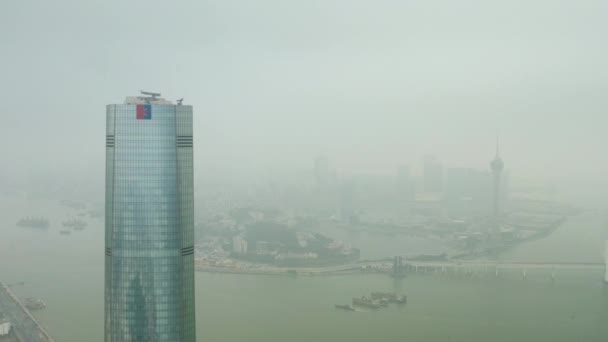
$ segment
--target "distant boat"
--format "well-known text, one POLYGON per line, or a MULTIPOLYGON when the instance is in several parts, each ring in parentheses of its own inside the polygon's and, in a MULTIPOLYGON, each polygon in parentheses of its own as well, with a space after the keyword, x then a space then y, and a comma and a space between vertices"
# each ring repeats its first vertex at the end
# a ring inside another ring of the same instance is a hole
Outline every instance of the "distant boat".
POLYGON ((21 219, 17 222, 17 226, 21 227, 25 227, 36 228, 45 229, 49 227, 49 220, 43 217, 27 217, 21 219))
POLYGON ((375 309, 377 309, 383 306, 379 301, 363 296, 364 297, 358 298, 353 298, 352 301, 353 306, 358 306, 370 308, 375 309))
POLYGON ((72 228, 76 230, 82 230, 87 226, 87 222, 83 220, 79 219, 73 219, 62 222, 63 226, 68 228, 72 228))
POLYGON ((83 203, 71 200, 62 200, 61 202, 60 200, 60 204, 77 210, 81 210, 86 208, 86 205, 83 203))
POLYGON ((46 303, 40 299, 34 298, 26 298, 24 302, 25 307, 29 309, 30 310, 40 310, 46 308, 46 303))
POLYGON ((336 304, 335 307, 337 309, 341 309, 347 311, 355 311, 355 308, 351 305, 342 305, 336 304))
POLYGON ((371 294, 371 298, 375 300, 379 300, 381 304, 382 303, 386 302, 387 303, 394 303, 405 304, 407 301, 407 297, 402 295, 397 295, 396 293, 388 292, 372 292, 371 294))

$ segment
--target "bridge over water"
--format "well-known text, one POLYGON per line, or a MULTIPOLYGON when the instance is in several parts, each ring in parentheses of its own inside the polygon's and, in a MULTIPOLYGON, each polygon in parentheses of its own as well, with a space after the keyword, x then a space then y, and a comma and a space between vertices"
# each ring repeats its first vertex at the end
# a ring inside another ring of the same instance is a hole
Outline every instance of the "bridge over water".
POLYGON ((408 260, 401 256, 394 257, 392 270, 394 274, 403 271, 412 271, 416 272, 421 271, 425 272, 429 271, 454 272, 472 272, 481 270, 485 273, 493 269, 497 276, 500 270, 516 269, 521 270, 524 278, 529 270, 547 269, 552 271, 551 276, 553 279, 557 270, 594 270, 598 271, 605 270, 604 281, 608 284, 608 241, 607 239, 604 254, 605 258, 604 262, 571 262, 567 261, 559 262, 535 262, 515 261, 511 262, 507 261, 475 260, 464 260, 460 259, 424 261, 408 260))
POLYGON ((464 268, 489 268, 512 269, 587 269, 602 270, 606 267, 604 263, 588 263, 566 262, 514 262, 480 261, 408 261, 407 264, 417 267, 455 268, 459 267, 464 268))
MULTIPOLYGON (((559 270, 570 270, 605 271, 605 281, 608 282, 608 272, 607 263, 593 262, 534 262, 516 261, 512 262, 506 261, 476 260, 440 260, 426 261, 406 260, 398 256, 394 258, 390 272, 396 275, 408 273, 430 273, 428 272, 447 274, 495 274, 497 277, 501 272, 517 270, 522 272, 522 276, 526 277, 529 271, 538 270, 549 270, 551 274, 553 280, 559 270)), ((387 268, 387 261, 381 263, 372 263, 372 267, 387 268)))

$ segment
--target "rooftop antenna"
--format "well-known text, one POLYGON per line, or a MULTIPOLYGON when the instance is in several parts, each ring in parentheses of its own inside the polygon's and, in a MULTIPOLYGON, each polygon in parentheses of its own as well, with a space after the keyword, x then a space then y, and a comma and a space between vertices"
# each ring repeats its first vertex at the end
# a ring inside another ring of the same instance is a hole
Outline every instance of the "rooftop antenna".
POLYGON ((153 100, 156 100, 158 96, 159 97, 162 95, 159 93, 150 92, 146 91, 140 90, 140 92, 142 95, 146 95, 151 96, 152 101, 153 100))

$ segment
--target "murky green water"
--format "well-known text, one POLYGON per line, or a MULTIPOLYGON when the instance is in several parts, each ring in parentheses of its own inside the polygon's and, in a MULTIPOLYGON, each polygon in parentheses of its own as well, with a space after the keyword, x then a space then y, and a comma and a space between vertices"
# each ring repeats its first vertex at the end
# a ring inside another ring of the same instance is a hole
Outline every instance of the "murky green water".
MULTIPOLYGON (((528 270, 528 277, 524 280, 518 270, 503 273, 499 279, 492 276, 467 278, 432 275, 417 275, 398 280, 382 275, 357 275, 307 278, 197 273, 197 333, 199 341, 512 341, 608 341, 608 287, 603 286, 601 271, 558 271, 556 282, 550 281, 550 271, 528 270), (352 297, 363 295, 375 290, 394 290, 408 295, 408 305, 375 311, 343 312, 334 309, 334 304, 349 303, 352 297)), ((101 222, 92 221, 86 230, 67 236, 58 235, 59 224, 67 215, 64 207, 4 200, 2 208, 2 237, 0 241, 0 278, 7 282, 26 281, 26 285, 14 289, 21 295, 32 295, 46 299, 48 308, 35 314, 58 342, 103 341, 103 234, 101 222), (56 224, 45 233, 20 229, 14 226, 16 219, 29 212, 46 215, 56 224)), ((501 257, 506 260, 559 261, 567 258, 577 261, 601 261, 603 242, 607 236, 606 217, 586 215, 571 220, 551 237, 514 248, 501 257)), ((389 253, 394 253, 400 246, 392 242, 389 253)), ((365 248, 365 239, 357 239, 358 247, 365 248)), ((378 243, 374 237, 374 254, 382 254, 375 247, 378 243)))

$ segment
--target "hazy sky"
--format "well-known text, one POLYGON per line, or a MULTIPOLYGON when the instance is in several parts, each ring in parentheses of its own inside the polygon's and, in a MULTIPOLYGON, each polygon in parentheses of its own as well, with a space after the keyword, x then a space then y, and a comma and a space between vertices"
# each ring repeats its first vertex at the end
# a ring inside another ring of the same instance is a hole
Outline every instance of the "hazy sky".
POLYGON ((122 103, 126 95, 136 95, 139 89, 158 91, 170 99, 183 98, 195 107, 195 157, 198 170, 234 171, 238 169, 311 168, 314 156, 326 154, 341 174, 364 172, 393 172, 400 163, 420 164, 423 154, 435 154, 447 165, 487 168, 494 151, 494 138, 499 130, 505 163, 515 174, 556 179, 581 177, 588 181, 605 177, 608 167, 606 147, 608 71, 606 1, 489 1, 289 0, 127 1, 3 1, 0 12, 0 116, 0 141, 2 148, 4 177, 36 172, 79 172, 103 179, 106 103, 122 103))

